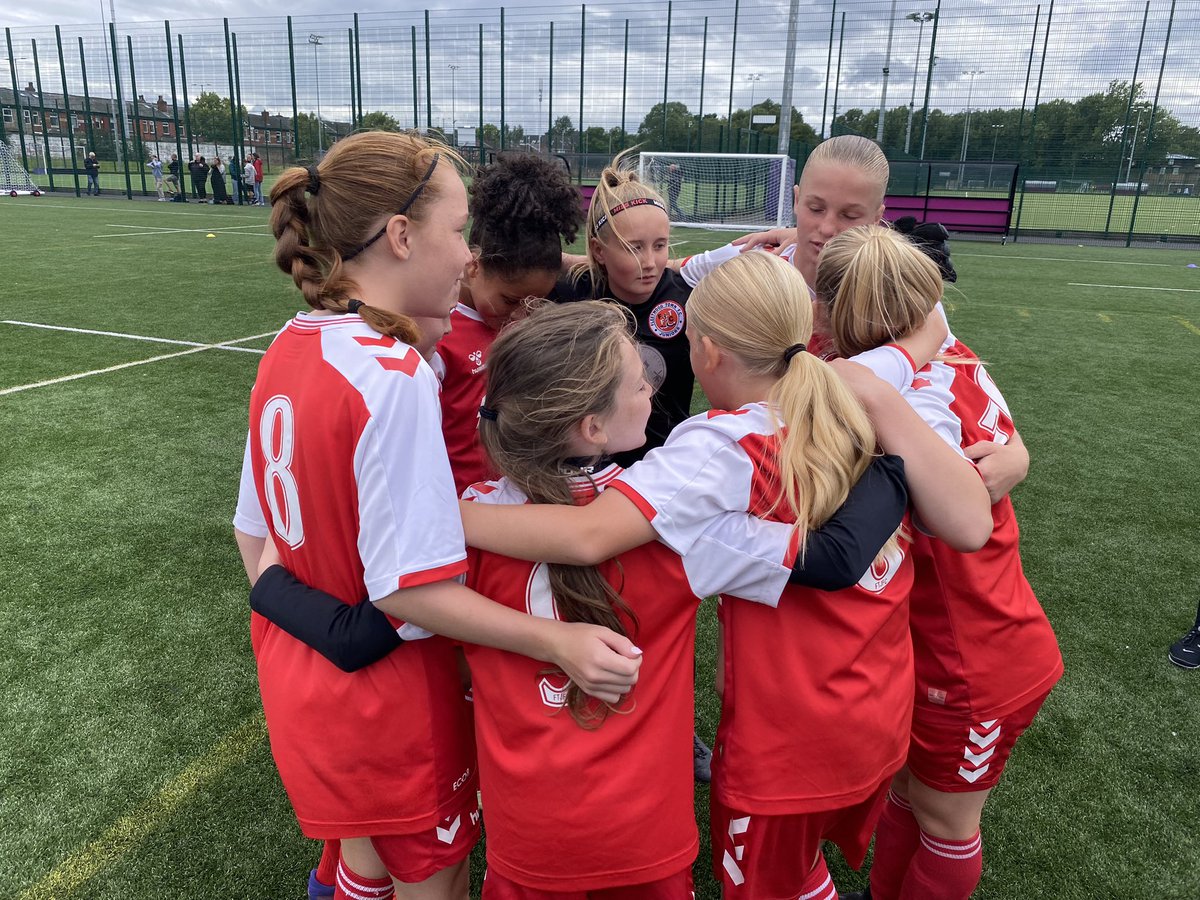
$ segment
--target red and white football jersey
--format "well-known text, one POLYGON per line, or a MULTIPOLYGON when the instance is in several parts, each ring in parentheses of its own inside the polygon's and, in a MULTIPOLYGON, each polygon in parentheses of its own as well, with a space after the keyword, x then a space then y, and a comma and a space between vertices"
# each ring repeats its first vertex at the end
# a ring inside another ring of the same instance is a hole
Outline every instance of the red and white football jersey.
MULTIPOLYGON (((938 539, 918 532, 914 545, 916 579, 913 591, 911 619, 916 662, 917 704, 920 715, 966 717, 974 721, 1006 715, 1046 692, 1063 674, 1063 663, 1053 630, 1023 572, 1019 549, 1019 531, 1011 499, 1006 496, 992 506, 993 532, 986 546, 974 553, 959 553, 938 539)), ((953 363, 938 359, 914 373, 909 369, 910 384, 901 393, 929 425, 961 454, 962 449, 982 440, 1006 444, 1015 431, 1007 403, 984 366, 977 362, 953 363)), ((970 349, 950 334, 940 355, 965 360, 978 359, 970 349)), ((887 381, 886 369, 865 361, 887 381)))
MULTIPOLYGON (((872 566, 853 588, 831 593, 789 585, 775 611, 726 596, 721 605, 725 647, 725 683, 713 789, 727 806, 763 815, 794 814, 845 807, 862 801, 903 764, 907 751, 912 705, 912 651, 908 628, 908 599, 913 568, 903 547, 872 566)), ((779 495, 776 439, 767 405, 755 402, 732 412, 712 411, 683 422, 664 446, 630 469, 613 485, 643 510, 664 543, 686 556, 712 517, 726 511, 741 510, 781 522, 792 521, 787 505, 771 510, 779 495)))
MULTIPOLYGON (((595 730, 582 729, 564 708, 568 679, 539 661, 474 644, 465 646, 472 673, 481 787, 486 820, 488 867, 529 888, 558 892, 597 890, 658 880, 689 866, 697 853, 692 751, 695 616, 698 598, 714 592, 725 583, 772 583, 776 601, 788 571, 781 561, 791 553, 790 529, 742 516, 726 517, 697 542, 697 552, 685 560, 657 541, 620 555, 599 568, 637 616, 637 624, 623 616, 628 634, 645 652, 637 686, 624 704, 595 730)), ((468 585, 500 603, 539 617, 559 618, 546 567, 472 549, 468 585)), ((504 480, 474 485, 464 496, 474 502, 512 504, 528 502, 522 492, 504 480)), ((596 489, 602 489, 623 471, 614 464, 591 477, 596 489)), ((591 483, 577 480, 579 503, 595 496, 591 483)))
MULTIPOLYGON (((743 246, 730 244, 685 257, 680 265, 680 272, 689 285, 695 287, 703 277, 725 262, 738 256, 747 249, 743 246)), ((797 246, 792 243, 776 254, 785 260, 791 262, 797 246)), ((760 247, 752 249, 764 250, 760 247)))
MULTIPOLYGON (((455 577, 466 571, 464 537, 440 429, 436 378, 414 348, 370 329, 357 315, 323 316, 300 314, 282 331, 264 356, 251 397, 247 465, 254 496, 240 495, 238 523, 265 521, 285 566, 302 581, 352 604, 384 597, 396 590, 455 577)), ((250 626, 273 754, 303 830, 311 837, 345 837, 418 831, 436 823, 438 810, 473 771, 470 725, 451 646, 440 637, 417 641, 358 673, 345 673, 256 613, 250 626)), ((400 633, 411 639, 428 635, 405 624, 400 633)))
POLYGON ((442 427, 456 491, 459 495, 470 485, 494 476, 478 439, 478 411, 485 393, 487 352, 498 334, 485 323, 477 311, 460 303, 451 314, 452 329, 438 344, 436 356, 440 362, 435 364, 442 382, 440 399, 442 412, 442 427))

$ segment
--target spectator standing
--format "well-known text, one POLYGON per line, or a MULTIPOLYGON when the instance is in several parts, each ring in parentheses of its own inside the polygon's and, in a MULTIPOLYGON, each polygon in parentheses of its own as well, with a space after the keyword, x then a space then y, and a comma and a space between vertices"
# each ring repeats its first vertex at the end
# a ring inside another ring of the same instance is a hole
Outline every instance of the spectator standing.
POLYGON ((252 154, 254 174, 254 201, 256 205, 262 206, 266 205, 264 199, 262 190, 263 178, 263 166, 261 158, 257 153, 252 154))
POLYGON ((226 187, 224 175, 225 169, 219 157, 214 156, 211 164, 210 179, 212 191, 212 204, 225 205, 231 203, 226 187))
POLYGON ((151 169, 159 202, 165 202, 163 182, 163 166, 162 162, 158 156, 154 155, 149 163, 147 163, 147 167, 151 169))
POLYGON ((196 154, 193 160, 188 166, 191 177, 193 199, 207 200, 206 183, 208 176, 208 167, 202 154, 196 154))
POLYGON ((181 187, 181 180, 182 166, 177 154, 172 154, 171 159, 167 166, 168 173, 165 179, 167 187, 172 195, 171 200, 175 202, 187 202, 185 194, 181 187))
POLYGON ((89 152, 84 164, 85 171, 87 178, 87 194, 90 196, 94 194, 100 196, 100 189, 98 181, 99 169, 99 164, 95 152, 89 152))
POLYGON ((257 203, 257 196, 255 190, 255 184, 256 170, 254 166, 252 157, 247 156, 243 171, 243 183, 247 198, 250 202, 257 203))

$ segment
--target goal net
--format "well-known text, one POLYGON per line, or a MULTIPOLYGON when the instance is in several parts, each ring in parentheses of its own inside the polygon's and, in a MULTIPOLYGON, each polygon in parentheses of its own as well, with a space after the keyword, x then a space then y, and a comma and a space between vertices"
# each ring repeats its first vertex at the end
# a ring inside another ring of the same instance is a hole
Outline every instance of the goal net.
POLYGON ((40 190, 4 140, 0 139, 0 193, 9 194, 15 192, 19 194, 40 193, 40 190))
POLYGON ((744 230, 787 227, 793 224, 792 189, 795 178, 795 161, 786 155, 642 152, 639 163, 639 178, 654 187, 667 202, 670 221, 675 225, 717 229, 744 230))

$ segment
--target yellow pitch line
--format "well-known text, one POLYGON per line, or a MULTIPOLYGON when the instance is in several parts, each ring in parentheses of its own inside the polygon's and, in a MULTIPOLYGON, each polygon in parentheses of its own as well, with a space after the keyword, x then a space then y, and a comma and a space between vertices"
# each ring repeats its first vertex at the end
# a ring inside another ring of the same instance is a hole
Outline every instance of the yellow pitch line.
POLYGON ((1195 334, 1200 335, 1200 327, 1183 318, 1178 316, 1171 317, 1182 326, 1195 334))
POLYGON ((1099 312, 1098 317, 1102 322, 1111 323, 1112 319, 1107 315, 1099 312))
POLYGON ((1025 308, 1019 308, 1017 311, 1019 316, 1022 318, 1030 318, 1030 313, 1029 309, 1025 308))
POLYGON ((266 736, 265 722, 260 712, 226 736, 207 753, 189 765, 143 805, 120 818, 97 839, 65 859, 40 881, 20 894, 17 900, 57 900, 73 895, 80 887, 130 852, 176 812, 205 783, 211 781, 244 759, 263 742, 266 736))

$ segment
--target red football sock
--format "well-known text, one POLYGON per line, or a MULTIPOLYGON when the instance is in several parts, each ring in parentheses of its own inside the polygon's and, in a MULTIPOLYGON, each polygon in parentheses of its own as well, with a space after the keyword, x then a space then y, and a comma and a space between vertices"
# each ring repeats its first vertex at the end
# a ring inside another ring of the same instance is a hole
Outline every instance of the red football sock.
POLYGON ((838 900, 838 893, 830 875, 823 854, 818 853, 816 864, 803 883, 799 896, 796 900, 838 900))
POLYGON ((392 879, 388 877, 376 879, 364 877, 354 873, 343 860, 338 867, 334 900, 391 900, 395 893, 392 879))
POLYGON ((901 887, 913 856, 919 844, 920 829, 908 802, 890 790, 876 829, 873 859, 870 871, 870 887, 872 900, 896 900, 900 894, 901 887))
POLYGON ((912 859, 899 896, 901 900, 967 900, 978 885, 982 870, 982 845, 980 832, 967 841, 936 838, 922 831, 920 835, 920 846, 912 859))
POLYGON ((323 884, 331 886, 335 884, 340 852, 340 841, 336 839, 330 839, 323 842, 322 856, 316 870, 316 879, 323 884))

